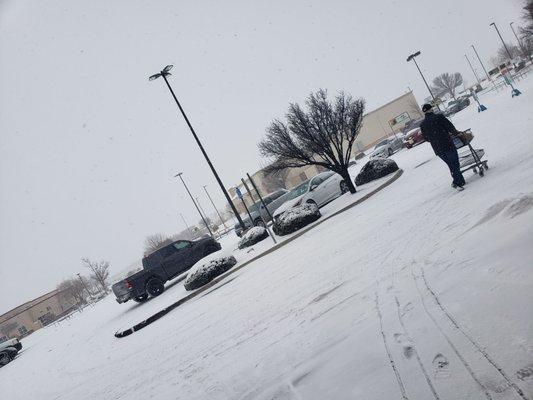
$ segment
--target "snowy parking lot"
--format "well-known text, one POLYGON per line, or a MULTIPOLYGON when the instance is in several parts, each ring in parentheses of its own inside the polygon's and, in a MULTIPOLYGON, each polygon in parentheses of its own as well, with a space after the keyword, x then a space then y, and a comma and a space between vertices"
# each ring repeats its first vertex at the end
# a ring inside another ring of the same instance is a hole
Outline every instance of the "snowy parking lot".
MULTIPOLYGON (((466 190, 459 193, 451 189, 449 171, 425 143, 391 156, 405 172, 398 180, 364 202, 319 224, 292 242, 242 268, 208 292, 191 300, 141 331, 121 339, 114 338, 115 331, 126 328, 186 295, 182 283, 175 284, 159 297, 144 304, 117 304, 112 295, 62 322, 45 328, 23 340, 24 349, 15 360, 0 370, 0 394, 9 400, 105 399, 383 399, 533 399, 533 273, 533 113, 533 79, 531 75, 518 83, 524 95, 512 99, 508 90, 483 94, 482 100, 489 110, 479 114, 472 105, 451 119, 459 130, 472 128, 475 148, 484 148, 490 169, 483 178, 468 171, 466 190)), ((325 217, 354 200, 349 193, 321 209, 325 217)), ((273 245, 268 238, 237 259, 242 262, 273 245)), ((236 248, 237 237, 227 236, 224 249, 236 248)), ((360 197, 372 184, 358 191, 360 197)))

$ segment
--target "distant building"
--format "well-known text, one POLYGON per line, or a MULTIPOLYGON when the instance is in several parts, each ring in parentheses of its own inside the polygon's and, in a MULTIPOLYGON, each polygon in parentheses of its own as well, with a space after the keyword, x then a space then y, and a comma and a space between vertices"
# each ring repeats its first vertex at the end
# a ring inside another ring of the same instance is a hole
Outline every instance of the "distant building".
POLYGON ((0 316, 0 342, 12 338, 22 338, 43 327, 51 323, 72 311, 77 305, 75 300, 67 296, 62 292, 56 289, 37 298, 21 305, 0 316))
MULTIPOLYGON (((372 147, 378 142, 385 138, 401 132, 407 122, 411 120, 415 120, 424 117, 421 109, 412 92, 410 91, 405 94, 368 113, 364 116, 361 130, 353 147, 352 157, 372 147)), ((290 189, 311 178, 325 169, 316 166, 307 166, 307 167, 287 169, 285 173, 281 173, 275 176, 265 174, 263 168, 251 176, 263 196, 280 188, 290 189)), ((246 212, 241 200, 236 196, 236 187, 240 190, 248 207, 255 202, 249 196, 244 185, 240 184, 229 189, 230 196, 240 214, 245 216, 246 212)), ((255 200, 259 200, 250 183, 246 180, 255 200)))

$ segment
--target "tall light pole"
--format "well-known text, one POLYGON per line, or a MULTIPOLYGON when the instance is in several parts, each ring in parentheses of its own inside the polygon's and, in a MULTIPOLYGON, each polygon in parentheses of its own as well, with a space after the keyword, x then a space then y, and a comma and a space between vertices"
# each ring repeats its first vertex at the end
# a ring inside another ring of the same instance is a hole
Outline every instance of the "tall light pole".
POLYGON ((217 214, 225 229, 227 230, 227 227, 219 212, 212 199, 206 188, 206 185, 203 185, 204 190, 206 194, 217 214))
POLYGON ((188 232, 192 239, 192 235, 193 236, 189 226, 186 221, 182 213, 179 214, 182 220, 186 227, 188 232))
POLYGON ((409 55, 407 59, 407 62, 413 61, 421 76, 429 92, 435 103, 436 103, 436 99, 430 87, 423 74, 416 61, 416 57, 420 55, 421 53, 422 52, 418 51, 414 53, 409 55))
POLYGON ((481 84, 480 80, 471 63, 469 59, 466 54, 464 55, 474 75, 479 85, 481 86, 481 84))
POLYGON ((493 26, 495 29, 499 37, 502 42, 505 49, 508 55, 510 60, 512 61, 512 56, 498 29, 495 23, 493 22, 488 26, 493 26))
POLYGON ((210 229, 208 224, 200 210, 194 199, 185 182, 182 176, 184 174, 181 172, 177 174, 173 177, 179 177, 183 184, 193 203, 206 227, 209 232, 209 233, 213 238, 213 234, 210 229))
POLYGON ((518 43, 520 49, 522 49, 522 44, 515 31, 513 26, 514 22, 512 22, 509 24, 514 35, 518 43))
POLYGON ((481 60, 477 51, 473 44, 471 46, 478 60, 484 71, 486 75, 488 80, 492 82, 492 79, 488 73, 482 61, 481 60))
POLYGON ((169 71, 174 67, 171 65, 167 65, 164 69, 157 73, 148 77, 150 81, 154 80, 162 76, 181 113, 187 124, 192 134, 207 162, 219 185, 225 197, 243 230, 246 228, 227 191, 213 165, 200 141, 189 120, 177 98, 173 90, 168 81, 167 76, 171 75, 169 71))
POLYGON ((200 210, 202 214, 206 217, 207 217, 207 215, 203 209, 199 201, 198 196, 195 196, 196 203, 197 203, 200 210))

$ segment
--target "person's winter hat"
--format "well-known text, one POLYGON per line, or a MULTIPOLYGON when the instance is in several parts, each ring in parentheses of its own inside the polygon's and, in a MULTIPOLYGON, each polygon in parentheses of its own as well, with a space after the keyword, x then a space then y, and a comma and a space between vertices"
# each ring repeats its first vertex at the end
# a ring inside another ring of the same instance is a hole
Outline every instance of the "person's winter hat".
POLYGON ((431 104, 430 104, 427 103, 422 106, 422 111, 425 113, 431 111, 433 107, 431 104))

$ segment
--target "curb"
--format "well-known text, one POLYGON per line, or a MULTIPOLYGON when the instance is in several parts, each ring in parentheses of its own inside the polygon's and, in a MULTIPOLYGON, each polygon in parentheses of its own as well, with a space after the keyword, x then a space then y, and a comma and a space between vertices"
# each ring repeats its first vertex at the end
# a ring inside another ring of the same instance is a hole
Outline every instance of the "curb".
POLYGON ((182 304, 206 291, 214 286, 225 278, 255 261, 267 255, 293 241, 315 227, 336 216, 354 207, 388 186, 398 179, 403 173, 403 169, 398 169, 391 178, 376 188, 359 199, 337 211, 336 212, 309 225, 284 241, 278 243, 262 253, 235 267, 223 274, 217 277, 207 284, 156 313, 146 319, 123 331, 117 332, 113 335, 117 338, 122 338, 128 336, 137 331, 140 330, 154 322, 182 304))

